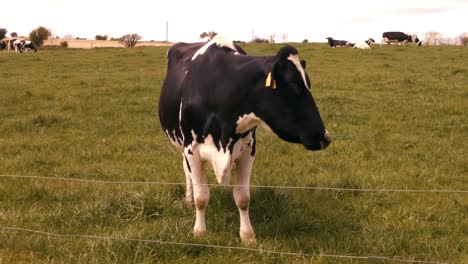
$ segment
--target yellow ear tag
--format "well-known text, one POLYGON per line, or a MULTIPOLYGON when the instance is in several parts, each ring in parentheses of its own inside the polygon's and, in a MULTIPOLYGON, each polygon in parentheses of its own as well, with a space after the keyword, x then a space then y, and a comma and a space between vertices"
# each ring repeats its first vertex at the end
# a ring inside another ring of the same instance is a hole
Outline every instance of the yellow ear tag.
POLYGON ((271 72, 269 72, 266 79, 265 86, 266 87, 270 87, 271 85, 271 72))
POLYGON ((273 80, 273 84, 272 88, 275 89, 277 88, 276 84, 276 80, 273 80))

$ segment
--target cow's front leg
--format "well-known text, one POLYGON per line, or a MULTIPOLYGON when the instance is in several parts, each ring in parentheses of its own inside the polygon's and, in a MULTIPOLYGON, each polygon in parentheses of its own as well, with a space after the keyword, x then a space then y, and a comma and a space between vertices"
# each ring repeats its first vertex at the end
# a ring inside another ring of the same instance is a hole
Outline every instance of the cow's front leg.
POLYGON ((200 158, 199 154, 195 150, 192 155, 187 155, 188 164, 186 164, 190 166, 191 174, 191 180, 193 187, 193 193, 194 203, 196 211, 196 219, 194 229, 194 234, 197 238, 206 234, 205 212, 209 202, 210 194, 207 178, 204 169, 203 162, 200 158))
POLYGON ((251 224, 249 214, 250 194, 249 187, 251 171, 253 166, 254 158, 250 151, 244 151, 241 157, 236 161, 237 169, 237 176, 236 185, 233 190, 233 194, 235 202, 239 210, 240 218, 240 230, 239 234, 242 242, 248 244, 256 243, 255 234, 251 224))

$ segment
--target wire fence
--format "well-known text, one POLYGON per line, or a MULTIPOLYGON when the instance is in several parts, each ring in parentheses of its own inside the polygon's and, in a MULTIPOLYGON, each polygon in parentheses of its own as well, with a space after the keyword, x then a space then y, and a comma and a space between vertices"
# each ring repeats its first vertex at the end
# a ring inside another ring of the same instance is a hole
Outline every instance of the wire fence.
MULTIPOLYGON (((455 190, 433 189, 395 189, 381 188, 383 189, 375 188, 349 188, 327 187, 305 186, 287 186, 265 185, 249 185, 249 187, 254 188, 284 189, 287 190, 313 190, 346 192, 378 192, 411 193, 443 193, 464 194, 468 194, 468 190, 455 190)), ((63 181, 87 183, 103 184, 126 185, 162 185, 185 186, 186 182, 162 182, 140 181, 110 181, 100 180, 84 179, 61 177, 37 176, 13 175, 0 175, 1 178, 12 178, 35 179, 44 180, 63 181)), ((231 184, 227 185, 217 184, 211 184, 201 184, 207 186, 230 187, 236 187, 242 185, 231 184)))
MULTIPOLYGON (((360 256, 344 255, 316 254, 285 252, 249 247, 242 247, 202 244, 178 242, 172 242, 160 240, 154 240, 92 235, 66 234, 60 234, 38 230, 16 227, 0 226, 0 230, 12 232, 32 233, 55 238, 65 238, 88 239, 135 242, 163 244, 167 245, 188 246, 209 248, 246 251, 255 252, 265 254, 271 254, 287 256, 318 258, 352 259, 357 260, 374 260, 405 263, 416 263, 441 264, 447 262, 431 261, 426 261, 410 259, 404 259, 381 256, 360 256)), ((311 190, 332 191, 371 192, 411 193, 442 193, 467 194, 468 190, 425 189, 427 190, 407 189, 348 188, 323 187, 305 186, 284 186, 262 185, 251 185, 248 187, 257 188, 264 188, 294 190, 311 190)), ((0 178, 21 179, 28 179, 87 183, 121 185, 148 185, 185 186, 187 183, 175 182, 160 182, 138 181, 112 181, 59 177, 37 176, 13 175, 0 175, 0 178)), ((241 185, 204 184, 210 186, 216 186, 233 187, 241 185)))
POLYGON ((286 256, 304 257, 313 258, 326 258, 343 259, 366 260, 374 260, 394 262, 407 263, 443 264, 447 263, 445 262, 416 260, 412 259, 405 259, 377 256, 362 256, 342 255, 320 254, 310 254, 304 253, 284 252, 264 249, 258 248, 246 247, 226 246, 205 244, 176 242, 171 242, 160 240, 155 240, 132 238, 128 238, 105 236, 89 235, 67 234, 60 234, 30 229, 14 227, 0 226, 0 230, 15 232, 24 232, 37 234, 55 238, 65 238, 88 239, 101 240, 116 241, 133 242, 152 243, 169 245, 198 247, 209 248, 232 250, 249 251, 264 254, 270 254, 286 256))

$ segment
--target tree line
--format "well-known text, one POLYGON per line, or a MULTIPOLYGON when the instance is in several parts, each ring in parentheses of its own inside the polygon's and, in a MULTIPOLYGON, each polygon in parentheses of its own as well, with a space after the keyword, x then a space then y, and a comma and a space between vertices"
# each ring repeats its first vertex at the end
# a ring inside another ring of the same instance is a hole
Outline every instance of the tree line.
MULTIPOLYGON (((52 32, 48 29, 44 27, 40 26, 29 33, 28 39, 37 47, 43 46, 45 40, 49 39, 52 36, 52 32)), ((134 48, 137 44, 143 37, 138 34, 134 33, 130 33, 122 36, 122 37, 116 39, 112 38, 109 40, 116 40, 122 43, 126 47, 134 48)), ((8 30, 4 28, 0 28, 0 40, 1 40, 7 37, 8 30)), ((95 38, 97 40, 107 40, 110 38, 106 35, 96 35, 95 38)), ((10 35, 11 38, 18 38, 18 32, 11 32, 10 35)), ((61 46, 66 46, 65 44, 61 46)))

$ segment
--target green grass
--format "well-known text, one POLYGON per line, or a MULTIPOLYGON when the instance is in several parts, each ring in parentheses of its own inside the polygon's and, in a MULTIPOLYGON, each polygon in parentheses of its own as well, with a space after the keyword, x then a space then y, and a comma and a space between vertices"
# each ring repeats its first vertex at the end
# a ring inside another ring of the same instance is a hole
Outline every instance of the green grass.
MULTIPOLYGON (((332 49, 323 44, 297 44, 301 57, 307 61, 307 71, 312 81, 312 91, 333 141, 329 148, 320 152, 307 152, 303 147, 282 142, 275 136, 260 130, 258 137, 258 153, 251 184, 261 185, 311 186, 357 188, 468 190, 468 64, 468 51, 462 47, 376 47, 371 50, 332 49)), ((156 48, 75 50, 69 49, 54 49, 24 54, 0 52, 0 174, 48 176, 115 181, 159 181, 184 182, 181 157, 162 132, 157 116, 157 103, 166 69, 166 47, 156 48)), ((256 248, 310 254, 375 256, 456 263, 468 263, 468 194, 345 192, 304 190, 252 189, 251 217, 258 239, 256 248)), ((0 177, 0 225, 40 230, 60 234, 81 234, 242 247, 238 237, 238 213, 231 194, 222 188, 213 188, 207 216, 208 236, 202 239, 193 239, 194 209, 184 203, 184 186, 132 185, 117 185, 0 177)), ((0 263, 160 263, 350 263, 375 263, 377 260, 352 260, 321 257, 296 257, 231 250, 137 242, 71 238, 54 238, 39 234, 0 230, 0 263)), ((281 45, 247 44, 243 48, 251 55, 274 55, 281 45)), ((209 181, 215 182, 212 173, 209 181)))

